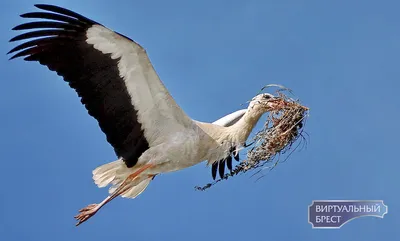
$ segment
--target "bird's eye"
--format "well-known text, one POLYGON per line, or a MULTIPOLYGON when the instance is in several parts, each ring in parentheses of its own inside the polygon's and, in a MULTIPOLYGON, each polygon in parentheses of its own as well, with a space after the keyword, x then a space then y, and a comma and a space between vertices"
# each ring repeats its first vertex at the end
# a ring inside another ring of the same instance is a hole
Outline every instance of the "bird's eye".
POLYGON ((272 98, 268 95, 264 95, 263 98, 265 99, 269 99, 272 98))

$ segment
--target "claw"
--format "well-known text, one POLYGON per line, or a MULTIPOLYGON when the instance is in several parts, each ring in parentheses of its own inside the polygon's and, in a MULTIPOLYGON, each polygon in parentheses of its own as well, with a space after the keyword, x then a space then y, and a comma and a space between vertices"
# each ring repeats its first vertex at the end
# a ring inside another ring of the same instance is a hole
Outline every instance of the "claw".
POLYGON ((76 223, 76 226, 78 226, 82 223, 84 222, 95 214, 98 210, 98 204, 91 204, 86 207, 79 210, 80 213, 74 217, 74 218, 78 220, 78 223, 76 223))
POLYGON ((78 220, 78 223, 76 223, 76 226, 80 226, 79 225, 87 220, 97 213, 98 210, 103 206, 118 196, 122 194, 128 189, 130 188, 129 183, 136 178, 144 171, 149 168, 153 166, 152 164, 146 164, 138 170, 127 177, 121 185, 109 196, 105 199, 99 204, 91 204, 79 210, 79 214, 74 217, 78 220))
POLYGON ((88 206, 81 209, 78 211, 81 212, 88 211, 96 207, 98 205, 96 204, 92 204, 88 205, 88 206))

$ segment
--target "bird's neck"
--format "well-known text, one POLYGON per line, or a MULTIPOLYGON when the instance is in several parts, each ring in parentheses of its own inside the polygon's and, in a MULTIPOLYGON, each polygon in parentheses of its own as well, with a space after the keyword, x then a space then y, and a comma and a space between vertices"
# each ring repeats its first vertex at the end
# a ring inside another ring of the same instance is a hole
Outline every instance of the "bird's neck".
POLYGON ((245 143, 252 130, 259 120, 263 113, 259 112, 255 112, 253 108, 249 108, 242 118, 237 122, 234 125, 230 126, 231 130, 230 132, 237 138, 237 142, 243 144, 241 143, 245 143))

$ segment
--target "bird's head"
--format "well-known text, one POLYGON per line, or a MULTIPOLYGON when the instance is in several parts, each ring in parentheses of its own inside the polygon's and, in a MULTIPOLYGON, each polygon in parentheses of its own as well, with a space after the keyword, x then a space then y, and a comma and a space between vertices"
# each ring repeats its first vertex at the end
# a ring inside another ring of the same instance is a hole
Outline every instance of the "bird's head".
POLYGON ((249 109, 252 109, 252 111, 262 114, 264 113, 272 110, 278 106, 279 102, 281 99, 280 97, 276 97, 273 95, 268 93, 264 93, 256 96, 251 100, 249 105, 249 109))

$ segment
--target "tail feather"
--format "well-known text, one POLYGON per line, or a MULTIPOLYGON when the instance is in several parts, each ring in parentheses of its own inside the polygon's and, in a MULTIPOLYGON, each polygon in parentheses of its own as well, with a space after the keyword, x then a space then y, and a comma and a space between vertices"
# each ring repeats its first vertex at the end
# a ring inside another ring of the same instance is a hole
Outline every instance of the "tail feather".
POLYGON ((120 169, 123 162, 122 160, 118 160, 113 162, 105 164, 96 168, 92 173, 93 173, 93 179, 96 185, 100 188, 105 187, 113 181, 116 175, 118 169, 120 169))
POLYGON ((95 175, 96 179, 94 179, 96 185, 101 188, 106 186, 110 183, 112 182, 115 177, 116 172, 114 171, 116 170, 108 170, 103 173, 101 173, 97 175, 95 175))
POLYGON ((109 170, 113 170, 114 169, 120 165, 122 161, 121 159, 114 161, 100 166, 95 169, 92 173, 94 174, 92 175, 95 175, 103 173, 109 170))
MULTIPOLYGON (((116 161, 102 165, 93 170, 93 179, 96 185, 100 188, 106 187, 111 184, 111 186, 109 189, 109 194, 113 193, 115 189, 119 187, 126 178, 135 171, 136 167, 128 168, 122 160, 118 159, 116 161)), ((149 184, 153 177, 143 176, 139 176, 137 180, 129 184, 130 188, 121 195, 123 197, 130 198, 134 198, 143 192, 149 184)))
POLYGON ((121 196, 125 198, 134 198, 141 194, 147 187, 153 178, 149 177, 141 182, 137 185, 132 187, 129 189, 124 193, 121 196))

